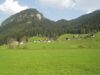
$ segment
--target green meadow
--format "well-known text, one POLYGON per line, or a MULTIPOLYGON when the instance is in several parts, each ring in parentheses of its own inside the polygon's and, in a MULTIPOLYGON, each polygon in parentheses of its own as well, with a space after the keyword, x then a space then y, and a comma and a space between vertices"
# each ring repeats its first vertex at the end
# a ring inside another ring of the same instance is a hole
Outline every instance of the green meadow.
MULTIPOLYGON (((65 40, 66 37, 71 38, 72 38, 72 34, 66 34, 59 37, 56 41, 52 41, 49 43, 39 43, 41 42, 35 43, 33 42, 34 38, 33 38, 31 38, 29 42, 26 44, 24 48, 16 48, 12 49, 7 47, 6 45, 0 46, 0 75, 100 75, 100 33, 98 33, 97 32, 96 37, 92 38, 83 38, 82 36, 85 36, 85 34, 80 36, 82 38, 76 39, 65 40)), ((34 39, 42 39, 40 38, 36 38, 34 39)))

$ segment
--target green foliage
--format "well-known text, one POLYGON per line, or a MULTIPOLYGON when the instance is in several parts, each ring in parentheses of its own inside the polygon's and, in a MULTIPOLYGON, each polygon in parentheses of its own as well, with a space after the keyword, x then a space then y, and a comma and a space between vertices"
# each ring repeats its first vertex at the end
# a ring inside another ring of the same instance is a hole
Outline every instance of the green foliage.
POLYGON ((18 46, 18 49, 21 49, 21 47, 25 47, 26 51, 27 49, 38 50, 44 49, 42 50, 49 49, 59 49, 57 50, 62 49, 66 49, 64 50, 69 49, 76 49, 80 48, 81 49, 85 48, 89 49, 98 48, 96 49, 100 48, 100 44, 99 46, 100 40, 100 33, 99 31, 96 35, 95 33, 95 37, 86 37, 90 35, 88 34, 66 34, 59 37, 56 41, 49 39, 48 39, 44 37, 45 38, 41 37, 34 37, 30 38, 28 42, 24 44, 26 45, 24 46, 18 46), (65 39, 68 38, 67 40, 65 39), (49 41, 51 42, 48 42, 49 41))
POLYGON ((30 42, 41 40, 47 40, 47 38, 45 37, 38 37, 36 36, 29 39, 30 42))
POLYGON ((26 9, 28 10, 21 11, 21 12, 14 15, 13 15, 7 19, 3 22, 0 28, 0 44, 2 44, 6 43, 7 39, 7 38, 11 37, 12 38, 16 38, 18 39, 24 36, 29 37, 37 36, 48 37, 49 39, 53 38, 54 39, 58 39, 56 38, 63 34, 80 34, 91 33, 95 33, 99 31, 100 31, 100 10, 98 10, 92 13, 84 15, 80 17, 73 20, 67 21, 63 19, 55 22, 48 19, 43 16, 40 12, 35 9, 26 9), (36 14, 40 14, 42 18, 41 20, 38 19, 36 15, 36 14))

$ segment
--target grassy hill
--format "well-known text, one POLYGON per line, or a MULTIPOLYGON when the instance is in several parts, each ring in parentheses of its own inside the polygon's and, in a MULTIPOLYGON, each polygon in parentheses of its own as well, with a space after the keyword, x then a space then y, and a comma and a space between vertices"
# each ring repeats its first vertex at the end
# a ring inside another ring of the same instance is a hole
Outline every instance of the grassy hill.
MULTIPOLYGON (((55 41, 51 39, 49 39, 45 37, 34 37, 30 38, 28 43, 25 44, 25 48, 26 50, 29 49, 35 49, 33 50, 37 49, 41 50, 42 49, 70 49, 77 48, 75 49, 81 48, 79 49, 86 48, 90 48, 88 49, 96 48, 100 48, 99 41, 100 43, 100 32, 97 33, 93 35, 96 37, 91 37, 90 34, 68 34, 62 35, 59 37, 57 37, 59 38, 55 41)), ((7 48, 7 45, 5 45, 6 47, 4 48, 7 48)))
MULTIPOLYGON (((77 48, 75 49, 82 48, 90 48, 88 49, 96 48, 100 48, 100 44, 99 46, 100 40, 100 32, 99 32, 95 34, 94 33, 94 37, 91 37, 90 34, 78 34, 80 35, 76 34, 66 34, 59 37, 56 41, 52 41, 49 43, 39 42, 35 43, 32 41, 31 41, 27 44, 27 48, 30 49, 70 49, 77 48)), ((42 38, 41 38, 42 40, 44 39, 42 38)))
POLYGON ((63 35, 58 38, 58 41, 62 42, 62 41, 66 43, 68 46, 69 48, 71 45, 72 49, 74 47, 77 48, 100 48, 100 44, 99 46, 100 40, 100 32, 97 33, 93 35, 96 37, 89 37, 89 34, 84 34, 76 35, 78 34, 74 35, 76 34, 67 34, 63 35), (66 40, 66 38, 69 38, 69 40, 66 40), (73 47, 72 47, 72 46, 73 46, 73 47))

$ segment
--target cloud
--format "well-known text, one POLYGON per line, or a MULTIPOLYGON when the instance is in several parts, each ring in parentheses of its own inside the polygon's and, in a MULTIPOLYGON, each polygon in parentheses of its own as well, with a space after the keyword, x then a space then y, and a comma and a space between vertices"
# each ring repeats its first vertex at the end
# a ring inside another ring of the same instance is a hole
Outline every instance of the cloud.
POLYGON ((91 13, 93 11, 100 9, 100 0, 38 0, 41 4, 51 7, 58 8, 62 9, 60 8, 69 9, 71 8, 81 10, 86 12, 87 13, 91 13))
POLYGON ((75 4, 74 0, 39 0, 40 3, 47 6, 51 7, 60 8, 69 8, 74 6, 75 4))
POLYGON ((21 11, 28 8, 28 6, 24 6, 20 5, 18 1, 12 0, 5 0, 5 2, 1 4, 0 5, 0 11, 2 11, 6 13, 13 13, 13 14, 21 11))
POLYGON ((100 0, 76 0, 76 5, 74 6, 78 9, 80 9, 86 11, 86 13, 91 13, 93 11, 100 9, 100 0))

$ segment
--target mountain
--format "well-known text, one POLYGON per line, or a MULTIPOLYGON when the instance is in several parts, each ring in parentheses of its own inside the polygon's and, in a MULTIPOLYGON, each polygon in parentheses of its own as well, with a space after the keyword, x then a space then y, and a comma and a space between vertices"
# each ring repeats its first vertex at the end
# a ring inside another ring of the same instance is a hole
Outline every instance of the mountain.
POLYGON ((82 33, 91 33, 98 32, 100 29, 100 10, 98 10, 89 14, 84 15, 72 20, 68 21, 63 19, 61 20, 55 21, 57 22, 53 21, 52 21, 44 17, 42 13, 35 9, 29 8, 31 9, 27 9, 16 14, 11 16, 4 21, 1 25, 0 30, 0 42, 1 44, 6 42, 7 40, 7 38, 11 37, 13 38, 20 39, 20 38, 25 36, 29 37, 34 36, 44 36, 50 38, 55 38, 60 35, 67 33, 75 33, 73 34, 82 33))
POLYGON ((13 38, 17 38, 17 39, 22 37, 25 36, 29 37, 34 36, 42 36, 51 37, 55 36, 55 34, 53 35, 54 34, 50 31, 54 31, 54 27, 52 26, 56 23, 55 22, 48 19, 44 17, 42 13, 41 13, 35 9, 29 9, 22 11, 16 14, 11 16, 5 20, 2 24, 0 28, 0 41, 1 43, 6 42, 7 38, 11 37, 13 38))
POLYGON ((74 26, 76 26, 77 30, 79 30, 80 33, 87 33, 96 32, 100 31, 100 10, 96 10, 98 11, 95 11, 91 13, 84 15, 81 16, 75 19, 70 21, 70 23, 74 26))

